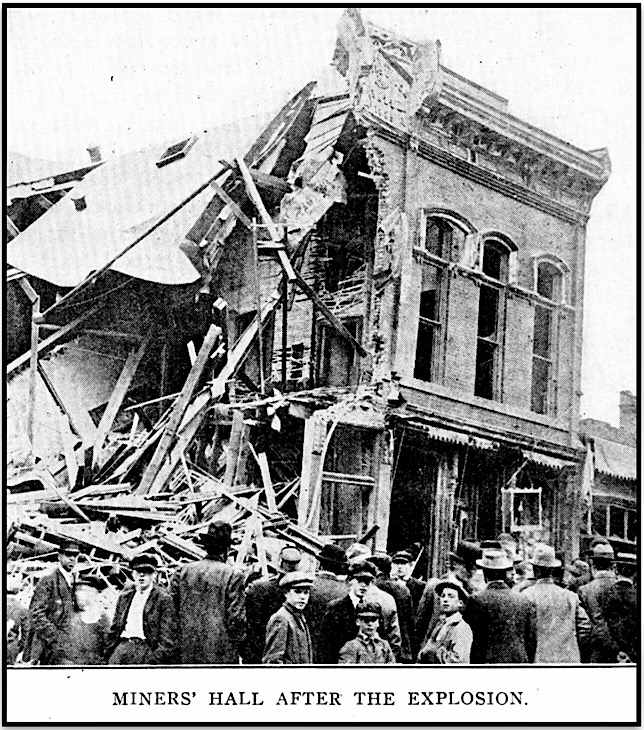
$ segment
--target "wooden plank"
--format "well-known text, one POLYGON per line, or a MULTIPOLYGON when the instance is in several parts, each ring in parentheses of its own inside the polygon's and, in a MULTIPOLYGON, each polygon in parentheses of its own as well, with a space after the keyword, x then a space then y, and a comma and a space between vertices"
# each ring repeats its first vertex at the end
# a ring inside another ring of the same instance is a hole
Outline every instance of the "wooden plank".
POLYGON ((211 325, 205 337, 195 362, 190 371, 179 396, 173 405, 170 417, 156 450, 142 477, 141 482, 134 493, 141 494, 146 494, 152 485, 162 465, 172 446, 178 428, 188 407, 191 398, 205 367, 208 363, 210 355, 221 333, 221 329, 215 325, 211 325))
MULTIPOLYGON (((237 161, 249 196, 259 212, 262 220, 267 229, 272 240, 276 243, 281 242, 283 238, 280 234, 275 224, 269 214, 255 185, 250 171, 241 157, 237 157, 237 161)), ((289 280, 295 280, 296 276, 295 272, 285 251, 278 251, 278 257, 283 268, 289 280)))
MULTIPOLYGON (((128 333, 111 330, 91 329, 86 329, 84 328, 78 333, 84 335, 89 335, 112 338, 122 339, 138 343, 142 340, 139 335, 132 333, 128 333)), ((39 325, 41 330, 47 330, 56 331, 60 330, 63 326, 45 323, 44 323, 39 325)))
POLYGON ((102 451, 106 436, 112 426, 142 359, 146 351, 152 335, 151 330, 144 338, 138 348, 133 348, 128 355, 125 363, 99 423, 94 443, 93 464, 94 468, 101 465, 104 461, 102 451))
POLYGON ((242 448, 243 433, 248 430, 244 428, 244 416, 243 411, 239 410, 234 413, 228 449, 226 456, 226 467, 223 481, 226 489, 230 489, 234 484, 235 477, 238 465, 240 452, 242 448))
POLYGON ((40 298, 38 295, 32 303, 31 337, 30 356, 29 397, 28 403, 27 426, 27 434, 32 448, 32 452, 35 453, 34 436, 34 424, 36 401, 36 387, 38 368, 38 348, 39 330, 37 322, 40 311, 40 298))
POLYGON ((217 182, 213 181, 211 184, 212 188, 222 200, 225 203, 229 206, 233 213, 243 224, 245 226, 250 229, 252 225, 251 221, 243 212, 239 206, 217 182))
POLYGON ((306 281, 299 272, 295 272, 295 282, 300 289, 313 301, 322 314, 337 332, 341 336, 351 344, 363 358, 369 354, 347 329, 306 281))
POLYGON ((249 449, 257 462, 259 466, 269 511, 272 513, 278 512, 275 493, 271 478, 267 456, 265 452, 256 453, 254 447, 249 443, 249 449))
POLYGON ((20 232, 19 230, 9 215, 6 215, 6 223, 8 231, 10 235, 10 240, 18 236, 20 232))
MULTIPOLYGON (((37 347, 37 353, 38 357, 42 357, 50 351, 65 338, 84 321, 94 314, 97 308, 95 307, 87 310, 49 337, 39 343, 37 347)), ((27 352, 17 358, 7 366, 7 375, 10 375, 30 361, 31 353, 27 352)))

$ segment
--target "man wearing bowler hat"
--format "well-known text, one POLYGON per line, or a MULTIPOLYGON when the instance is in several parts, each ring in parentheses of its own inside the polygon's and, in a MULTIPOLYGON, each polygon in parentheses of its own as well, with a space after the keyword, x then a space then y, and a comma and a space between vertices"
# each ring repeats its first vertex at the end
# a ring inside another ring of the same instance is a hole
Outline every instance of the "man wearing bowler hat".
POLYGON ((348 594, 349 588, 346 578, 348 567, 343 549, 332 543, 327 543, 321 548, 318 558, 319 566, 311 590, 309 601, 304 611, 311 635, 313 646, 313 659, 316 664, 322 661, 324 638, 322 631, 322 624, 327 607, 331 601, 344 597, 348 594))
POLYGON ((219 521, 210 524, 207 532, 201 536, 200 540, 207 553, 206 558, 180 566, 176 571, 171 581, 171 592, 176 605, 179 627, 178 634, 181 664, 238 664, 240 659, 240 648, 246 634, 246 620, 244 582, 242 573, 226 563, 228 551, 232 543, 232 529, 230 524, 219 521))
POLYGON ((536 649, 536 610, 533 604, 520 593, 512 592, 507 581, 513 566, 512 561, 504 550, 494 549, 483 550, 483 557, 475 562, 483 571, 486 589, 470 597, 464 610, 463 618, 469 625, 473 634, 473 640, 470 659, 472 664, 523 663, 533 663, 536 649))
POLYGON ((298 570, 302 555, 299 549, 291 545, 286 545, 280 550, 278 565, 279 575, 265 580, 256 580, 246 587, 245 603, 247 626, 246 638, 241 648, 242 657, 245 664, 258 664, 262 662, 266 632, 266 628, 271 617, 282 605, 284 600, 284 594, 279 585, 279 581, 283 575, 298 570))
POLYGON ((57 663, 56 658, 62 653, 59 646, 64 637, 73 612, 73 595, 74 571, 79 553, 79 547, 73 542, 65 542, 60 545, 58 555, 58 563, 55 570, 41 578, 36 586, 29 608, 29 634, 23 658, 31 663, 44 665, 57 663))
POLYGON ((468 624, 463 620, 462 611, 469 597, 463 585, 456 579, 439 581, 435 590, 439 599, 440 613, 440 618, 427 642, 419 654, 418 662, 433 664, 469 664, 471 648, 473 639, 472 632, 468 624))
POLYGON ((576 594, 555 584, 552 573, 563 564, 557 559, 554 548, 542 543, 535 545, 531 561, 535 582, 523 591, 523 595, 535 605, 537 613, 536 617, 537 645, 534 663, 545 664, 573 664, 580 663, 580 647, 588 639, 591 629, 590 621, 576 594))
POLYGON ((303 611, 307 604, 313 582, 313 576, 302 571, 296 571, 285 574, 279 581, 279 587, 283 591, 284 603, 272 616, 267 625, 264 651, 262 660, 262 664, 311 664, 313 660, 311 637, 303 611))
POLYGON ((176 663, 176 615, 172 600, 168 593, 155 583, 158 564, 155 555, 143 554, 132 559, 130 563, 133 585, 125 587, 118 599, 108 639, 108 663, 114 665, 162 665, 176 663))

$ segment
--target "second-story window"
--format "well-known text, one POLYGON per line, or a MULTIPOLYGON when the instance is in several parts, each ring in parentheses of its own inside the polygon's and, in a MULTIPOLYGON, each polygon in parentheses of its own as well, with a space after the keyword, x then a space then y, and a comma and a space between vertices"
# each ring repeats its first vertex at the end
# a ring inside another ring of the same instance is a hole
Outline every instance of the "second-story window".
POLYGON ((426 381, 436 381, 439 368, 439 356, 442 333, 442 318, 444 278, 444 269, 439 266, 424 261, 423 265, 422 284, 420 299, 418 333, 414 377, 426 381))
POLYGON ((553 327, 553 310, 548 307, 537 304, 535 308, 533 346, 532 395, 532 410, 537 413, 546 414, 550 412, 550 403, 552 399, 551 390, 553 363, 552 353, 553 327))
POLYGON ((495 238, 483 241, 481 267, 482 273, 488 278, 480 285, 477 336, 476 371, 475 380, 475 395, 492 400, 500 400, 500 389, 499 378, 502 347, 503 320, 505 297, 505 287, 508 275, 508 265, 510 252, 506 244, 495 238))
POLYGON ((424 227, 421 233, 421 247, 434 256, 448 261, 456 259, 463 247, 466 235, 465 231, 451 220, 437 215, 431 215, 424 216, 424 227))

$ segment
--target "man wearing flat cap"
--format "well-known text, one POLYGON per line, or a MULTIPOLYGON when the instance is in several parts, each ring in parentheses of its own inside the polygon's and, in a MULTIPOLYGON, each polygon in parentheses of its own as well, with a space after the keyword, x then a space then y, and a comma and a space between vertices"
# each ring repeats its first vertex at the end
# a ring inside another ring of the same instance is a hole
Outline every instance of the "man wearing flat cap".
POLYGON ((436 586, 435 591, 439 599, 440 613, 440 619, 432 631, 431 635, 419 654, 418 663, 426 664, 468 664, 470 660, 470 652, 473 639, 472 632, 468 624, 463 620, 462 611, 469 597, 463 585, 456 579, 440 581, 436 586))
POLYGON ((171 579, 171 594, 176 605, 179 627, 178 635, 181 664, 239 664, 240 650, 246 634, 246 620, 244 582, 242 573, 226 563, 228 551, 232 543, 232 529, 230 524, 218 520, 210 524, 207 532, 199 538, 207 553, 206 558, 180 566, 171 579))
POLYGON ((414 612, 417 612, 418 607, 427 581, 412 576, 414 565, 414 558, 411 552, 407 550, 402 550, 393 554, 392 559, 391 578, 405 584, 411 595, 414 612))
POLYGON ((124 588, 118 599, 108 639, 108 663, 115 665, 163 665, 176 663, 176 615, 172 600, 166 590, 155 584, 158 562, 154 555, 143 554, 133 558, 130 562, 133 584, 124 588))
POLYGON ((23 659, 34 664, 56 664, 58 656, 62 654, 60 644, 64 637, 73 613, 73 595, 74 571, 79 553, 79 547, 73 542, 65 542, 60 545, 58 555, 58 563, 55 570, 41 578, 36 586, 29 608, 29 633, 23 659))
MULTIPOLYGON (((340 650, 349 641, 357 636, 356 609, 359 603, 366 600, 369 589, 376 577, 377 569, 367 561, 358 561, 349 565, 348 579, 349 591, 345 597, 336 599, 329 603, 322 624, 322 633, 324 641, 321 659, 324 664, 338 664, 340 650)), ((380 635, 384 638, 384 628, 381 621, 379 628, 380 635)))
POLYGON ((268 622, 262 664, 311 664, 313 660, 311 637, 303 611, 307 604, 313 582, 313 576, 302 571, 295 571, 286 574, 279 580, 279 586, 284 596, 284 603, 273 615, 268 622))
POLYGON ((330 543, 323 545, 318 557, 319 565, 311 591, 310 598, 304 613, 310 630, 313 647, 313 657, 314 663, 320 663, 322 659, 325 636, 322 632, 322 624, 327 607, 331 601, 344 597, 348 594, 349 588, 345 579, 348 569, 344 552, 339 546, 330 543))
POLYGON ((482 569, 487 588, 482 591, 469 597, 462 617, 472 630, 473 638, 470 660, 472 664, 523 663, 533 663, 536 649, 536 610, 533 604, 520 593, 512 592, 508 585, 508 577, 513 566, 512 561, 504 550, 494 549, 483 550, 483 557, 475 562, 482 569))
POLYGON ((378 603, 365 601, 358 604, 355 608, 357 629, 357 636, 345 644, 340 651, 338 664, 360 664, 364 665, 385 664, 395 664, 396 660, 389 643, 378 635, 378 627, 382 620, 382 609, 378 603))
POLYGON ((537 643, 534 663, 580 664, 580 647, 588 639, 591 629, 590 621, 576 594, 554 584, 553 572, 563 564, 556 556, 554 548, 542 543, 535 545, 531 561, 535 579, 534 584, 526 588, 522 593, 536 606, 536 621, 537 643))
POLYGON ((266 633, 266 628, 271 617, 283 605, 284 595, 283 591, 279 586, 279 581, 283 575, 298 570, 302 555, 299 549, 290 545, 282 547, 279 556, 278 565, 279 575, 266 580, 257 580, 246 587, 245 604, 247 624, 246 638, 241 648, 242 657, 245 664, 261 664, 263 655, 266 633))

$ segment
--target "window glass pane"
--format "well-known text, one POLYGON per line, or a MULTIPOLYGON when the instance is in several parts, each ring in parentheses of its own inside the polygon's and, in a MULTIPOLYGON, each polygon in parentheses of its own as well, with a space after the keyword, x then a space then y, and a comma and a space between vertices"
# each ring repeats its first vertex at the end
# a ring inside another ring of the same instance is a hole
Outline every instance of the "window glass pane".
POLYGON ((435 349, 435 334, 437 331, 437 326, 420 320, 419 324, 414 375, 415 378, 429 382, 433 380, 434 374, 433 364, 435 349))
POLYGON ((635 511, 629 510, 627 514, 627 539, 634 542, 637 540, 638 532, 638 525, 637 514, 635 511))
POLYGON ((593 507, 592 516, 592 524, 594 532, 602 536, 607 536, 606 509, 606 505, 597 505, 593 507))
POLYGON ((442 221, 430 218, 427 222, 425 240, 425 247, 427 251, 437 256, 442 257, 443 255, 444 243, 444 227, 442 221))
POLYGON ((625 510, 621 508, 611 505, 609 510, 610 524, 610 535, 608 536, 623 538, 625 537, 625 510))
POLYGON ((480 293, 478 323, 478 337, 495 338, 497 331, 499 291, 493 287, 482 285, 480 288, 480 293))
POLYGON ((482 271, 487 275, 498 280, 505 280, 507 254, 504 248, 492 241, 484 242, 483 251, 482 271))
POLYGON ((550 358, 551 330, 552 314, 551 309, 537 305, 535 307, 534 330, 533 353, 547 359, 550 358))
POLYGON ((489 399, 494 399, 495 395, 495 362, 497 347, 495 343, 479 339, 477 346, 476 373, 475 384, 475 395, 489 399))
POLYGON ((537 413, 546 414, 548 411, 548 386, 550 379, 550 364, 548 361, 535 357, 533 359, 532 384, 532 410, 537 413))
POLYGON ((439 320, 439 302, 440 284, 442 276, 442 270, 433 266, 423 266, 422 285, 420 308, 419 313, 421 317, 433 320, 439 320))
POLYGON ((542 262, 538 264, 537 283, 537 292, 542 296, 554 301, 561 301, 561 273, 557 267, 548 262, 542 262))

